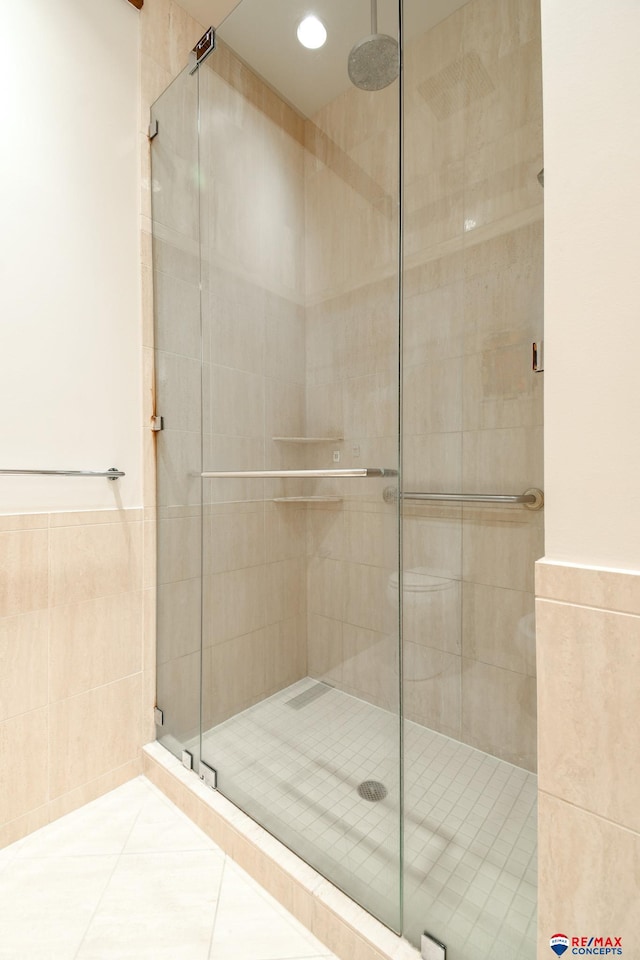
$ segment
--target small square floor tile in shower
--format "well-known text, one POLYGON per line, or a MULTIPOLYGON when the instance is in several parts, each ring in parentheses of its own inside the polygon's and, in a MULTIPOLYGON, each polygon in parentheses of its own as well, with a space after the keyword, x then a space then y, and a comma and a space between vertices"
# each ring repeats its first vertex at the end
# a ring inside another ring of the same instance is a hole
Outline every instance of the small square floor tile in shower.
MULTIPOLYGON (((399 817, 398 808, 399 733, 397 716, 307 677, 209 731, 203 738, 203 757, 217 769, 221 791, 356 900, 385 920, 385 909, 398 898, 399 817), (382 781, 388 791, 385 800, 370 804, 359 796, 356 788, 364 780, 382 781)), ((535 953, 536 869, 536 808, 537 778, 531 773, 412 722, 405 722, 404 932, 416 944, 427 921, 459 960, 533 960, 535 953)))

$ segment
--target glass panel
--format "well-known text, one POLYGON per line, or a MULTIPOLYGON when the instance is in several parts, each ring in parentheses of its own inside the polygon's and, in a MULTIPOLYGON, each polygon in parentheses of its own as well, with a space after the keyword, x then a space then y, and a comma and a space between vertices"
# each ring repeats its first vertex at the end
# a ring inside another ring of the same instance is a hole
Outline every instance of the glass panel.
MULTIPOLYGON (((538 3, 518 0, 473 0, 439 5, 443 18, 427 22, 427 6, 405 1, 404 58, 404 368, 405 490, 516 495, 542 484, 542 378, 531 370, 531 345, 542 333, 542 190, 536 177, 542 166, 541 66, 538 3)), ((528 959, 535 957, 536 862, 535 634, 533 615, 533 564, 542 553, 542 515, 520 506, 406 502, 404 516, 404 691, 406 752, 404 906, 405 935, 417 944, 424 929, 446 945, 450 960, 528 959)))
POLYGON ((201 405, 200 254, 199 247, 197 74, 191 77, 186 69, 154 104, 151 117, 158 122, 159 134, 152 141, 153 282, 154 286, 156 410, 164 419, 164 430, 157 439, 157 702, 164 714, 164 726, 158 729, 159 740, 177 756, 199 735, 199 709, 201 621, 201 405))
MULTIPOLYGON (((325 0, 316 7, 329 35, 322 50, 304 50, 294 35, 304 10, 293 0, 244 0, 217 32, 218 48, 201 69, 201 123, 205 469, 218 471, 384 467, 394 472, 390 479, 208 479, 204 485, 203 759, 218 771, 218 789, 393 929, 400 930, 400 776, 398 577, 398 504, 382 497, 386 486, 396 487, 399 464, 399 277, 398 272, 399 80, 374 93, 353 87, 346 72, 350 48, 370 33, 370 1, 325 0)), ((398 38, 397 4, 380 1, 378 30, 398 38)))

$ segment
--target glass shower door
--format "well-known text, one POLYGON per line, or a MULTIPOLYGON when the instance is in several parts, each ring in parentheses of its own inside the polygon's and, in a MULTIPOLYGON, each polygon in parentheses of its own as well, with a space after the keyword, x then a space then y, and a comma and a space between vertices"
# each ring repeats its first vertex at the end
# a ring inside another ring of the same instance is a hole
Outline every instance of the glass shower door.
POLYGON ((435 18, 433 6, 405 1, 404 35, 404 493, 404 711, 405 717, 404 932, 416 944, 424 930, 446 945, 450 960, 533 960, 536 954, 536 700, 533 572, 535 560, 543 554, 541 512, 521 504, 500 502, 500 497, 519 496, 542 484, 542 376, 531 368, 531 345, 542 333, 542 241, 543 195, 537 176, 542 166, 542 116, 539 9, 536 0, 465 0, 441 5, 447 17, 435 18), (428 501, 410 493, 442 495, 428 501))
MULTIPOLYGON (((372 913, 400 931, 400 793, 398 505, 395 497, 399 468, 398 80, 377 93, 354 89, 346 74, 348 48, 369 31, 370 0, 347 18, 343 0, 323 3, 323 18, 334 42, 344 32, 340 76, 334 76, 325 50, 305 51, 295 40, 298 5, 283 3, 296 45, 290 77, 282 77, 276 46, 250 47, 248 36, 272 36, 272 9, 261 0, 244 0, 217 31, 217 49, 200 70, 201 237, 203 273, 203 427, 204 435, 202 759, 217 772, 218 789, 372 913)), ((399 33, 394 4, 380 4, 380 21, 387 33, 399 33)))
POLYGON ((156 504, 157 566, 157 702, 164 715, 157 732, 159 741, 180 758, 184 749, 197 750, 200 720, 201 596, 201 528, 202 524, 201 481, 202 461, 200 273, 198 147, 198 77, 185 69, 152 107, 152 125, 157 124, 158 135, 152 140, 152 167, 153 279, 155 318, 155 410, 163 419, 164 430, 152 434, 148 442, 156 443, 157 463, 156 504))

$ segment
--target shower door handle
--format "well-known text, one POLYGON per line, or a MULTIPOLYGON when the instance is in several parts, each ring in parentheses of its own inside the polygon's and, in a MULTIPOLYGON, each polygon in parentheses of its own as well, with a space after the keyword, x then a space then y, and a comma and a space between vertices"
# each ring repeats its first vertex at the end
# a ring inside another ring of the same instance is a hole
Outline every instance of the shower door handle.
POLYGON ((387 487, 383 492, 383 499, 390 504, 400 498, 407 501, 445 502, 468 503, 505 504, 520 504, 532 510, 540 510, 544 504, 544 496, 542 490, 535 488, 530 488, 522 494, 515 495, 493 494, 462 494, 454 493, 402 492, 401 495, 395 487, 387 487))
POLYGON ((288 478, 310 479, 333 478, 374 478, 397 477, 397 471, 387 468, 367 467, 365 468, 328 469, 292 470, 227 471, 202 472, 200 476, 204 479, 229 479, 233 478, 274 479, 288 478))

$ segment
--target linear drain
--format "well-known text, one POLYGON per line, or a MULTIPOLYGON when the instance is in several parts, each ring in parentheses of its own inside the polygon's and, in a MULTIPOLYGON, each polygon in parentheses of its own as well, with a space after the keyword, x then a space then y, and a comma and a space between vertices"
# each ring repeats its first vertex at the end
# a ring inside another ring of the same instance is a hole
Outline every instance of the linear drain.
POLYGON ((383 783, 372 780, 361 782, 357 789, 358 794, 364 799, 368 801, 373 802, 382 800, 387 796, 388 792, 383 783))
POLYGON ((284 702, 293 709, 299 710, 313 702, 320 697, 329 692, 333 688, 323 683, 316 683, 313 686, 285 701, 284 702))

